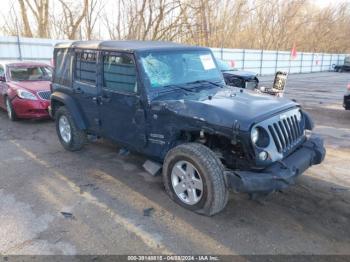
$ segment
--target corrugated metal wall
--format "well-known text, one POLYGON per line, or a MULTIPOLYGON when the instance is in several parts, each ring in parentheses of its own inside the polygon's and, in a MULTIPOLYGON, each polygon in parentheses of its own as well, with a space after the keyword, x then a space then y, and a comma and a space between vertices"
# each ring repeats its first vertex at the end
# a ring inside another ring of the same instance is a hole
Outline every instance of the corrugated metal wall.
MULTIPOLYGON (((342 64, 346 54, 309 53, 303 52, 298 52, 296 59, 290 61, 290 51, 275 51, 243 49, 231 49, 211 48, 215 56, 227 61, 234 61, 235 66, 240 69, 256 72, 261 75, 268 75, 273 74, 278 70, 294 73, 306 73, 332 70, 332 64, 342 64)), ((44 61, 48 62, 52 59, 53 47, 57 42, 62 42, 62 40, 42 39, 15 37, 12 36, 6 37, 0 37, 0 60, 19 60, 17 59, 27 60, 44 61)))
POLYGON ((260 75, 268 75, 273 74, 277 71, 283 71, 293 73, 308 73, 313 72, 328 71, 333 69, 333 65, 343 64, 346 54, 311 53, 307 52, 297 52, 297 56, 294 60, 290 58, 290 51, 253 50, 249 49, 230 49, 212 48, 215 56, 221 59, 229 61, 234 61, 235 66, 240 69, 256 72, 260 75))
POLYGON ((19 38, 11 36, 0 36, 0 60, 23 60, 44 61, 48 62, 52 59, 53 49, 55 44, 62 41, 58 40, 46 39, 24 38, 21 37, 19 38))

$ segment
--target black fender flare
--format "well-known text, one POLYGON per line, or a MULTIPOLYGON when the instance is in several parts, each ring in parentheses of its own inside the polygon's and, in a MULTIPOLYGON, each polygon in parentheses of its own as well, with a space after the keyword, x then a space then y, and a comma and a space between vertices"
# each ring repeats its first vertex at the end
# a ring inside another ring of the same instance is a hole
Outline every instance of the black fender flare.
POLYGON ((75 123, 77 127, 81 130, 86 130, 87 128, 87 122, 84 118, 81 110, 75 102, 73 98, 70 96, 66 94, 59 92, 55 92, 51 94, 51 99, 52 113, 54 116, 56 109, 52 107, 55 103, 55 101, 59 102, 59 103, 64 105, 69 111, 72 116, 75 123))
POLYGON ((312 119, 309 114, 304 111, 302 111, 303 116, 304 114, 305 120, 305 127, 306 129, 311 131, 311 129, 312 131, 314 127, 314 123, 312 119))

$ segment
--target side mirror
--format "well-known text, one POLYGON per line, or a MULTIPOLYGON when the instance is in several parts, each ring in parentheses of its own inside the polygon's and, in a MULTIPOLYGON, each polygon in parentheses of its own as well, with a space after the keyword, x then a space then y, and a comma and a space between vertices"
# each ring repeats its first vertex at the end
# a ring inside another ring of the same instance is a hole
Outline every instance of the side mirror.
POLYGON ((5 76, 3 75, 1 75, 0 78, 0 82, 6 82, 5 76))

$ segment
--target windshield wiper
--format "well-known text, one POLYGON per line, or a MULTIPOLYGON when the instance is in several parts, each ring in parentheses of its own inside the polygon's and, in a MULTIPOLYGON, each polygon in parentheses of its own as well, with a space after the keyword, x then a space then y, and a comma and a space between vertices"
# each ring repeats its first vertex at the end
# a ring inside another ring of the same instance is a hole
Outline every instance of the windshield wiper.
POLYGON ((228 72, 235 71, 239 71, 236 69, 225 69, 220 71, 224 72, 228 72))
POLYGON ((197 84, 206 83, 217 86, 221 88, 224 86, 220 84, 219 83, 208 80, 198 80, 196 81, 195 81, 187 83, 188 84, 197 84))
POLYGON ((164 86, 165 90, 163 91, 167 90, 166 91, 178 90, 179 89, 190 92, 194 92, 196 91, 192 89, 194 88, 188 88, 180 85, 172 84, 170 85, 168 85, 164 86), (172 89, 167 89, 170 88, 172 89))

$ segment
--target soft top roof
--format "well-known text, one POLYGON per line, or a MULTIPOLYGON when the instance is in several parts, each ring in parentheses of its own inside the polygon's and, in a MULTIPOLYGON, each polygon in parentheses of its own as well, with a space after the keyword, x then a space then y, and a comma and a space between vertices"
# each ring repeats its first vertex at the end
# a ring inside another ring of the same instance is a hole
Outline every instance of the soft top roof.
POLYGON ((127 40, 123 41, 118 41, 110 40, 108 41, 78 41, 59 43, 55 45, 55 49, 68 48, 73 48, 92 49, 113 50, 132 51, 130 52, 137 51, 157 50, 176 49, 183 49, 210 50, 207 48, 187 45, 164 41, 131 41, 127 40))

